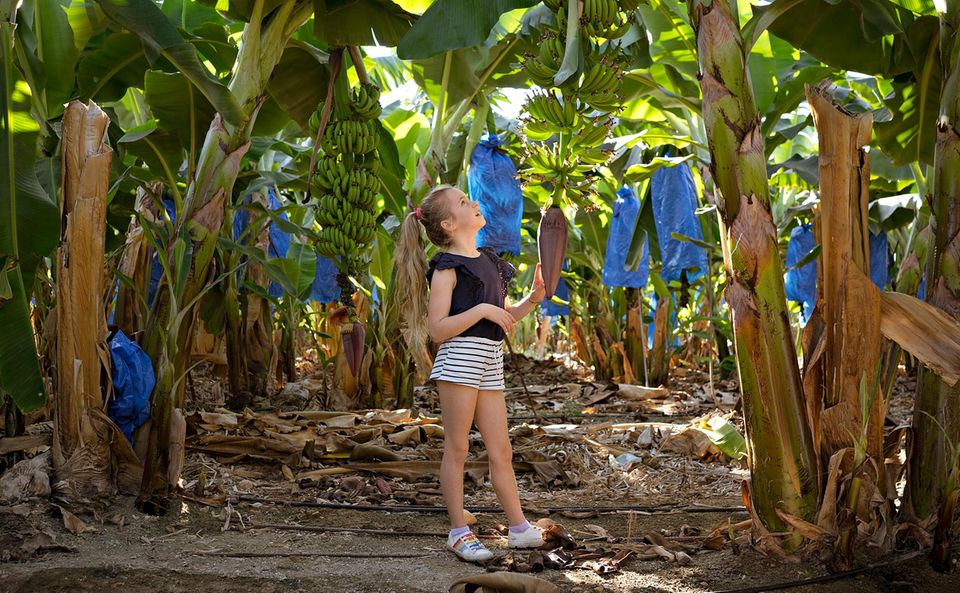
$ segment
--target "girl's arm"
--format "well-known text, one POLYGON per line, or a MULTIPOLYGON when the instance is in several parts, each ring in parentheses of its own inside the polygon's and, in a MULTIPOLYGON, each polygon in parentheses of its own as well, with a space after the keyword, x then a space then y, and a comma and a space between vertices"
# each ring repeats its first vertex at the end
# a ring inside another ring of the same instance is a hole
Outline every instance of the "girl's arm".
POLYGON ((505 308, 515 320, 519 320, 531 312, 543 299, 545 295, 545 286, 541 271, 540 263, 538 263, 535 270, 534 279, 529 293, 520 302, 515 305, 505 304, 505 308))
POLYGON ((456 284, 456 271, 453 269, 435 270, 432 278, 430 294, 428 305, 428 331, 433 342, 439 343, 458 335, 475 324, 482 319, 486 318, 496 323, 508 333, 511 331, 515 320, 506 310, 489 304, 480 304, 464 312, 453 316, 449 316, 453 290, 456 284))

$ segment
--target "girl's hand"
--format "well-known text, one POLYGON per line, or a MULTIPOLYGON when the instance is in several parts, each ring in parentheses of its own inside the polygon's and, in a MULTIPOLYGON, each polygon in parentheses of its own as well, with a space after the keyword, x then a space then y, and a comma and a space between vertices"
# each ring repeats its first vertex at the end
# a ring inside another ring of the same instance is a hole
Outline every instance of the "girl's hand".
POLYGON ((545 298, 545 284, 541 270, 541 265, 539 262, 536 266, 535 273, 530 293, 529 300, 534 303, 539 303, 545 298))
POLYGON ((500 326, 508 335, 512 333, 514 325, 516 321, 512 314, 503 308, 490 304, 484 304, 484 317, 500 326))

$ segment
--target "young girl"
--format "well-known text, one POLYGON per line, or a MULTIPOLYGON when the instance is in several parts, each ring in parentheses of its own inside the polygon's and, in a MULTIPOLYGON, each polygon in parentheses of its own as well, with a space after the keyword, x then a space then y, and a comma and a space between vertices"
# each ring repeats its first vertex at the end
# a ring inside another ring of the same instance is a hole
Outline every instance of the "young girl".
MULTIPOLYGON (((440 481, 451 524, 447 547, 463 560, 482 561, 494 557, 465 524, 463 508, 463 468, 468 454, 470 426, 475 423, 486 445, 492 485, 509 521, 508 545, 513 548, 536 548, 543 544, 543 531, 524 520, 513 470, 504 393, 502 340, 545 296, 544 284, 538 264, 530 294, 513 306, 505 301, 507 286, 516 270, 490 249, 476 247, 476 233, 485 223, 477 202, 472 201, 461 191, 446 184, 434 188, 415 211, 405 217, 397 256, 401 303, 408 315, 408 326, 422 325, 424 316, 429 337, 440 345, 430 377, 437 381, 445 436, 440 481), (431 242, 441 249, 425 270, 424 246, 419 228, 422 224, 431 242), (431 284, 426 315, 422 306, 426 290, 425 280, 431 284)), ((417 335, 416 327, 407 327, 408 335, 417 335)))

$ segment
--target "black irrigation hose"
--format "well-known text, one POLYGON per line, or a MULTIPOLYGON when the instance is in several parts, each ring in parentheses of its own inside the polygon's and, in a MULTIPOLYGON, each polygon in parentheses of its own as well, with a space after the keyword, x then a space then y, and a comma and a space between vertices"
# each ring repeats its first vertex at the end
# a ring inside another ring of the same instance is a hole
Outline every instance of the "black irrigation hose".
MULTIPOLYGON (((653 514, 692 513, 728 513, 743 512, 747 509, 742 506, 691 506, 665 505, 655 506, 629 505, 617 507, 546 507, 542 508, 531 506, 529 510, 533 512, 542 511, 550 514, 566 512, 579 513, 596 513, 600 514, 624 512, 637 512, 653 514)), ((230 499, 231 504, 246 503, 275 504, 296 507, 340 509, 364 511, 410 512, 429 513, 447 513, 446 506, 404 505, 362 505, 347 503, 304 501, 290 501, 241 495, 230 499)), ((465 510, 475 513, 499 513, 503 510, 498 507, 489 507, 467 506, 465 510)))
POLYGON ((907 561, 928 554, 930 550, 918 550, 890 560, 877 562, 858 568, 831 574, 810 578, 756 586, 712 592, 713 593, 759 593, 835 581, 848 578, 907 561))
MULTIPOLYGON (((563 420, 578 421, 589 420, 595 418, 619 418, 634 419, 636 423, 655 422, 661 419, 677 420, 680 423, 688 422, 695 417, 689 415, 647 414, 642 414, 642 419, 637 419, 637 414, 625 413, 607 413, 605 414, 587 414, 580 416, 550 415, 540 415, 539 418, 551 420, 558 419, 563 420)), ((536 420, 536 417, 531 415, 518 415, 516 416, 508 416, 508 420, 515 421, 536 420)), ((582 426, 584 422, 571 422, 582 426)))

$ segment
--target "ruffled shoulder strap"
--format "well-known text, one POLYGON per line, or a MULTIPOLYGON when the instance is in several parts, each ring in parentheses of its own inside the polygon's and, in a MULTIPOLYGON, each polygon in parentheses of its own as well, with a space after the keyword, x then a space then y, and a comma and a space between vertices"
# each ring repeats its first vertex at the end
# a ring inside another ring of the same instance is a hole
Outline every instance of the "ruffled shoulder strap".
POLYGON ((445 252, 439 252, 430 260, 426 274, 428 284, 432 282, 432 278, 435 271, 439 270, 454 269, 462 265, 453 257, 445 252))
POLYGON ((453 269, 457 269, 465 276, 482 287, 482 282, 461 258, 445 252, 439 252, 430 260, 426 275, 428 284, 432 281, 432 277, 435 271, 440 270, 453 269))
POLYGON ((490 258, 496 263, 501 282, 501 291, 504 298, 507 293, 507 289, 510 282, 516 274, 516 270, 514 266, 500 258, 492 247, 481 247, 479 250, 490 258))

